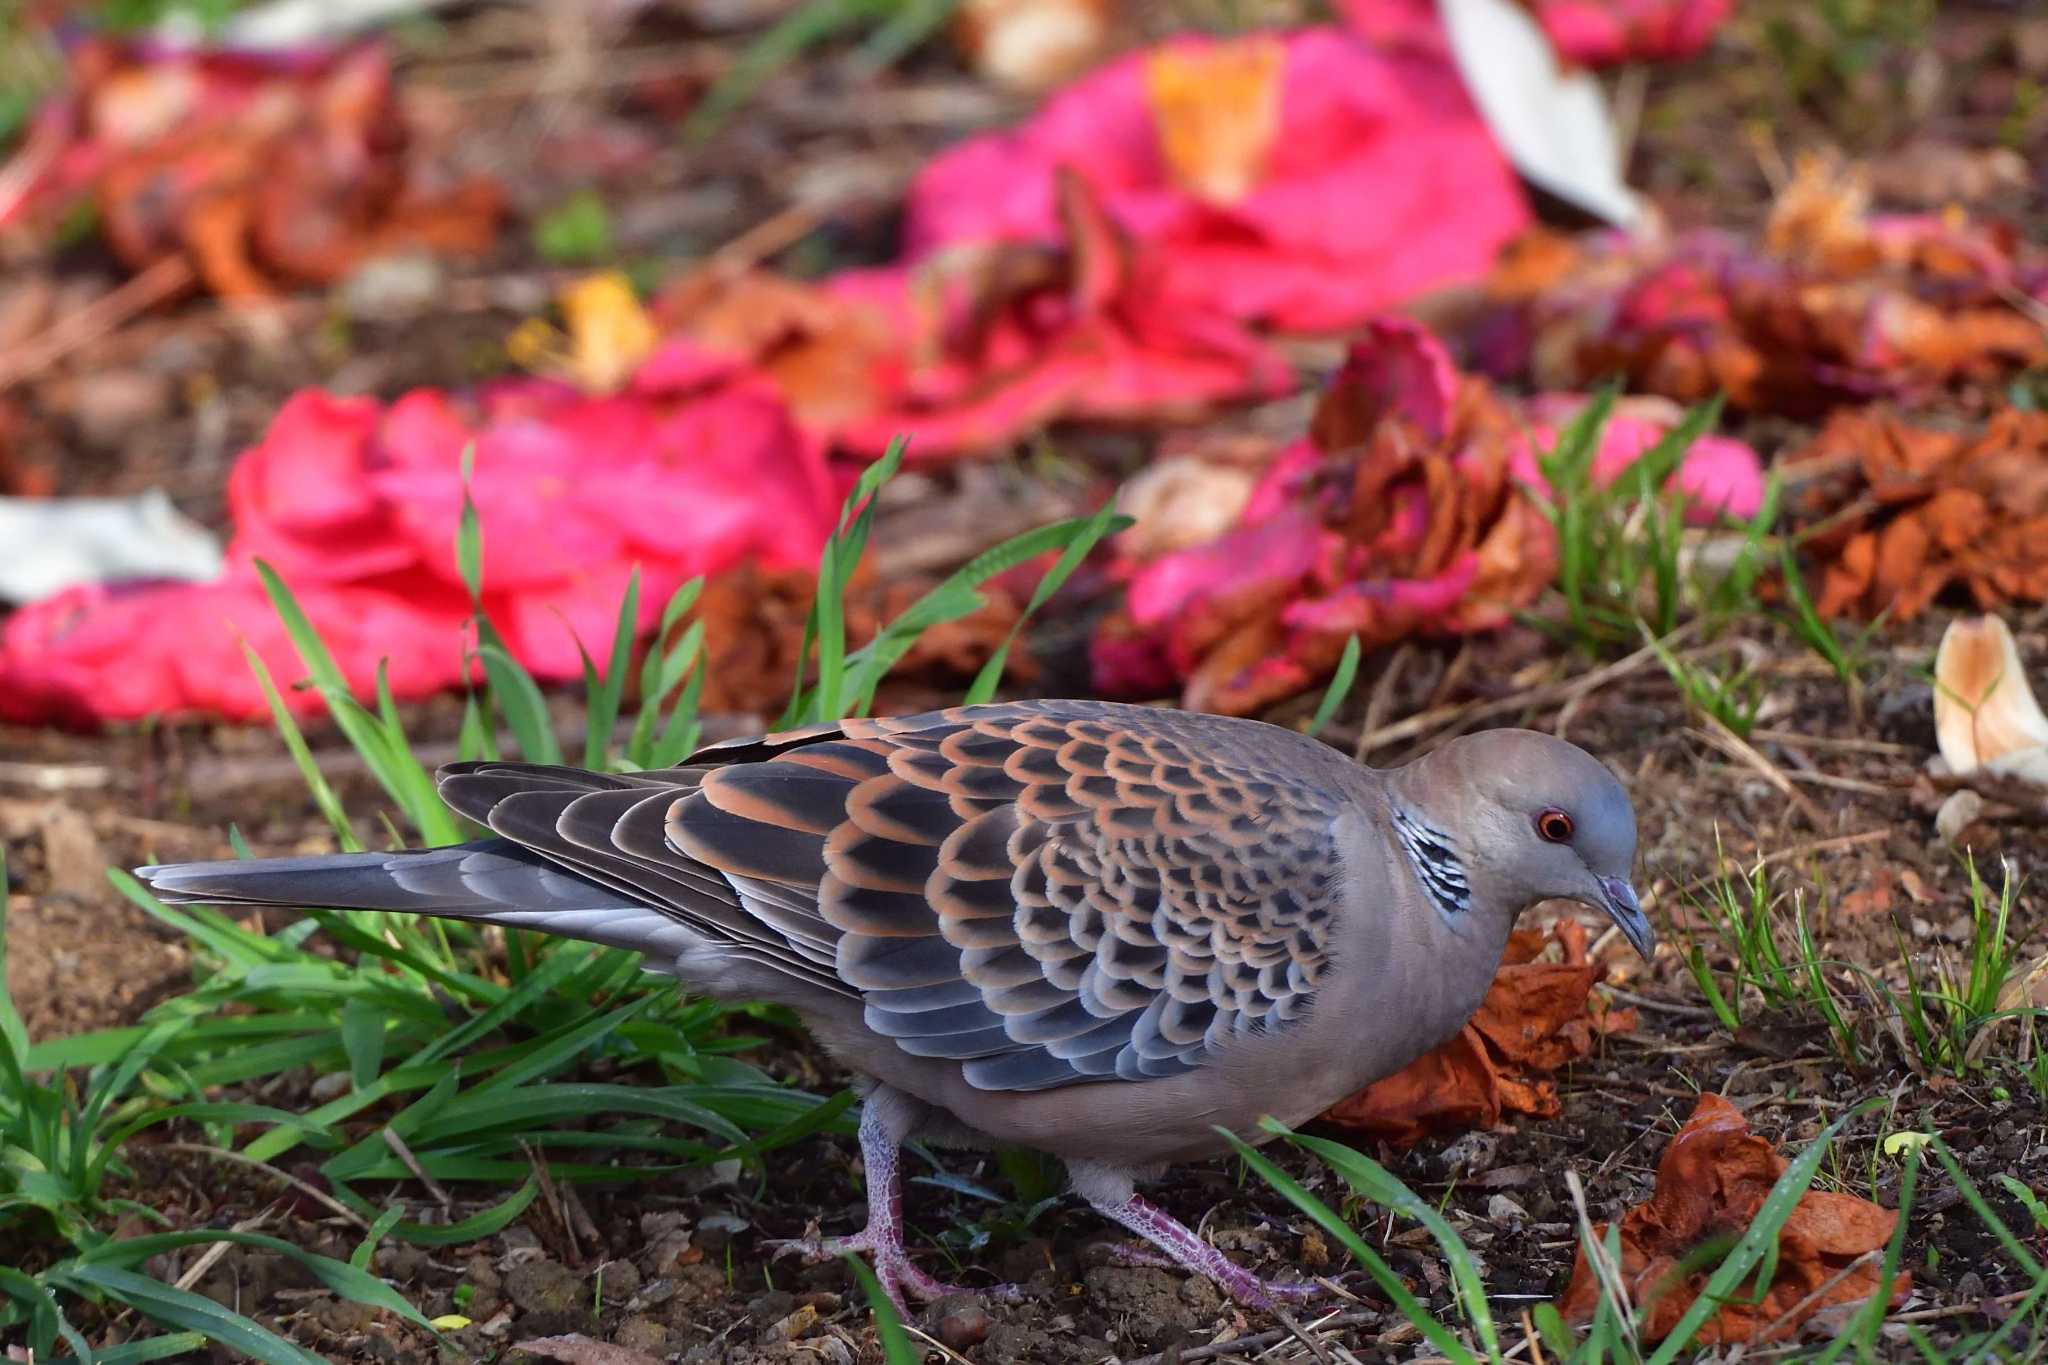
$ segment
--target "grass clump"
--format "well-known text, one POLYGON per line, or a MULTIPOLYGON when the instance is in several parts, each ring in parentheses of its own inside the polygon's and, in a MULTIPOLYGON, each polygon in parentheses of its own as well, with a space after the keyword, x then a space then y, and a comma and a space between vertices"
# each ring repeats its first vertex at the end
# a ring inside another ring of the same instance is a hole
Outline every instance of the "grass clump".
MULTIPOLYGON (((1703 1291, 1661 1341, 1645 1337, 1654 1304, 1631 1303, 1618 1274, 1599 1274, 1601 1293, 1590 1321, 1573 1326, 1547 1301, 1524 1310, 1495 1304, 1487 1293, 1479 1260, 1442 1213, 1373 1159, 1340 1143, 1294 1133, 1272 1119, 1264 1121, 1267 1131, 1318 1157, 1360 1200, 1385 1212, 1383 1243, 1397 1220, 1420 1224, 1445 1261, 1452 1295, 1449 1313, 1441 1316, 1420 1300, 1379 1251, 1348 1221, 1256 1148, 1226 1133, 1247 1166, 1352 1255, 1403 1319, 1427 1341, 1431 1357, 1459 1365, 1504 1365, 1510 1361, 1543 1361, 1553 1365, 1662 1365, 1698 1358, 1700 1332, 1726 1302, 1759 1302, 1778 1265, 1780 1235, 1848 1123, 1875 1108, 1874 1100, 1836 1119, 1787 1164, 1747 1228, 1729 1244, 1704 1249, 1681 1268, 1686 1275, 1708 1271, 1703 1291)), ((1939 1345, 1912 1322, 1889 1323, 1886 1295, 1876 1293, 1850 1315, 1832 1340, 1808 1347, 1772 1341, 1769 1359, 1813 1365, 1893 1359, 1902 1339, 1933 1365, 2027 1359, 2048 1323, 2048 1272, 1997 1214, 1945 1144, 1930 1133, 1896 1134, 1885 1146, 1902 1154, 1896 1227, 1883 1253, 1877 1284, 1890 1285, 1900 1272, 1925 1156, 1930 1151, 2005 1257, 2031 1287, 2012 1303, 2009 1316, 1988 1329, 1939 1345)), ((1622 1262, 1619 1230, 1611 1226, 1602 1240, 1581 1207, 1578 1240, 1591 1265, 1613 1269, 1622 1262)))
POLYGON ((1716 871, 1706 884, 1707 896, 1686 895, 1692 918, 1703 921, 1720 953, 1710 956, 1708 943, 1682 918, 1676 926, 1685 966, 1718 1022, 1732 1034, 1753 1020, 1755 1011, 1775 1012, 1811 1010, 1826 1022, 1835 1051, 1851 1066, 1861 1066, 1864 1056, 1836 985, 1832 982, 1809 916, 1803 889, 1788 892, 1779 886, 1762 854, 1745 870, 1735 869, 1722 848, 1716 831, 1716 871))
POLYGON ((323 1146, 327 1140, 312 1121, 268 1106, 205 1099, 206 1087, 172 1056, 184 1021, 165 1018, 135 1031, 103 1060, 91 1065, 53 1065, 45 1051, 29 1046, 23 1021, 4 987, 7 872, 0 862, 0 1243, 32 1248, 0 1269, 0 1331, 17 1336, 39 1360, 64 1359, 109 1365, 166 1358, 217 1341, 260 1361, 302 1365, 320 1360, 254 1321, 182 1286, 165 1284, 136 1268, 167 1252, 230 1241, 292 1257, 332 1292, 426 1326, 426 1319, 391 1288, 358 1266, 302 1250, 289 1242, 242 1229, 168 1230, 117 1239, 102 1225, 124 1214, 168 1229, 167 1219, 146 1204, 111 1192, 135 1180, 121 1153, 129 1140, 171 1122, 199 1126, 222 1141, 243 1127, 262 1125, 323 1146), (67 1300, 133 1311, 173 1332, 167 1336, 96 1351, 73 1321, 67 1300))
POLYGON ((1723 547, 1717 568, 1708 563, 1714 556, 1692 552, 1685 522, 1688 503, 1683 490, 1666 487, 1696 441, 1713 428, 1721 409, 1718 401, 1696 407, 1616 478, 1602 487, 1593 476, 1596 458, 1618 395, 1610 386, 1579 411, 1539 462, 1545 487, 1531 487, 1530 494, 1557 534, 1559 561, 1557 585, 1565 609, 1562 623, 1537 621, 1594 656, 1634 645, 1644 631, 1660 640, 1673 634, 1687 617, 1700 618, 1713 630, 1755 610, 1757 580, 1769 565, 1766 542, 1777 515, 1780 486, 1771 478, 1755 516, 1731 525, 1732 543, 1723 547))
MULTIPOLYGON (((762 1154, 844 1122, 854 1096, 815 1097, 779 1083, 735 1055, 764 1042, 757 1025, 788 1022, 781 1010, 692 1000, 623 951, 426 917, 315 910, 274 932, 203 906, 169 908, 118 870, 118 890, 193 944, 196 983, 131 1026, 29 1046, 19 1018, 0 993, 0 1229, 58 1249, 39 1272, 0 1270, 0 1326, 21 1325, 43 1359, 62 1342, 80 1360, 95 1359, 65 1313, 67 1299, 121 1304, 174 1331, 158 1355, 193 1347, 192 1333, 270 1362, 318 1359, 207 1299, 140 1275, 134 1267, 170 1248, 226 1239, 295 1255, 329 1288, 424 1324, 417 1313, 360 1266, 311 1256, 255 1232, 170 1231, 113 1243, 100 1227, 118 1215, 161 1216, 106 1194, 128 1139, 159 1124, 199 1126, 217 1159, 272 1172, 287 1158, 313 1162, 335 1206, 379 1239, 434 1246, 474 1242, 511 1224, 552 1180, 618 1183, 736 1158, 759 1170, 762 1154), (306 1114, 203 1098, 297 1069, 333 1080, 337 1092, 306 1114), (370 1187, 420 1176, 484 1188, 449 1212, 373 1196, 370 1187), (599 1061, 617 1079, 581 1080, 569 1074, 599 1061)), ((973 559, 858 648, 847 639, 844 597, 874 521, 874 496, 902 463, 900 442, 860 478, 823 553, 805 655, 784 720, 794 724, 858 714, 923 631, 980 610, 987 580, 1042 553, 1059 553, 1024 613, 1037 611, 1099 541, 1128 522, 1108 511, 1022 534, 973 559)), ((584 653, 585 766, 629 771, 673 766, 698 746, 705 646, 697 580, 674 591, 634 666, 642 584, 633 578, 603 666, 584 653), (629 684, 637 684, 638 713, 625 720, 629 684)), ((250 656, 314 801, 343 849, 460 842, 475 833, 441 804, 382 675, 373 704, 358 701, 286 582, 265 565, 264 581, 317 693, 390 802, 374 837, 359 831, 324 778, 274 679, 250 656)), ((497 758, 500 730, 528 761, 564 762, 546 698, 481 609, 483 528, 466 499, 456 556, 477 609, 464 648, 481 680, 466 695, 458 748, 463 758, 497 758)), ((970 688, 970 701, 993 695, 1015 632, 970 688)), ((156 1342, 98 1355, 99 1360, 155 1359, 156 1342)))

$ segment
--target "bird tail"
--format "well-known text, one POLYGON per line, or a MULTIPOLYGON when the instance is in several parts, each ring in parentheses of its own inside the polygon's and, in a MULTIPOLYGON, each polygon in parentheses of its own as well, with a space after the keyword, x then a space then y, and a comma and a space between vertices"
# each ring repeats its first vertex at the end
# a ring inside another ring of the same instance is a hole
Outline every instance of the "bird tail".
POLYGON ((494 839, 431 850, 186 863, 140 867, 134 873, 166 904, 299 907, 411 913, 498 924, 591 941, 673 959, 698 936, 672 916, 556 866, 507 839, 494 839))

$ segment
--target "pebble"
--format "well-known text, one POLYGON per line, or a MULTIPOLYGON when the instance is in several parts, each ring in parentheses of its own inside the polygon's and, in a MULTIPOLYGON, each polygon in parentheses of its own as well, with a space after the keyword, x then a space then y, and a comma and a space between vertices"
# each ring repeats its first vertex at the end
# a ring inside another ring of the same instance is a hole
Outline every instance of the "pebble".
POLYGON ((546 1259, 536 1259, 516 1266, 505 1276, 504 1293, 506 1298, 524 1312, 560 1313, 580 1308, 587 1302, 584 1284, 578 1276, 560 1263, 546 1259))
POLYGON ((340 306, 349 316, 378 318, 418 314, 427 311, 444 290, 447 273, 438 259, 430 253, 405 253, 380 257, 364 262, 337 287, 336 297, 340 306))
POLYGON ((974 1296, 956 1295, 940 1300, 933 1311, 937 1314, 934 1335, 950 1350, 962 1352, 981 1344, 995 1327, 995 1319, 974 1296))
POLYGON ((100 448, 118 448, 138 432, 161 421, 170 409, 174 389, 169 376, 142 369, 116 369, 83 374, 70 386, 70 415, 85 441, 100 448))

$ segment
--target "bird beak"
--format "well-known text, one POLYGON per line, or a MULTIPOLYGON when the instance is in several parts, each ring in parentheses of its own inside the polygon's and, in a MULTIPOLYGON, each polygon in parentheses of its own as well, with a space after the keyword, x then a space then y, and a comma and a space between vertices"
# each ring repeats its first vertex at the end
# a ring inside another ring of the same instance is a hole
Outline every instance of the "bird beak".
POLYGON ((1598 877, 1598 881, 1604 901, 1603 908, 1624 936, 1646 962, 1651 960, 1656 945, 1656 936, 1644 912, 1637 894, 1628 881, 1620 878, 1598 877))

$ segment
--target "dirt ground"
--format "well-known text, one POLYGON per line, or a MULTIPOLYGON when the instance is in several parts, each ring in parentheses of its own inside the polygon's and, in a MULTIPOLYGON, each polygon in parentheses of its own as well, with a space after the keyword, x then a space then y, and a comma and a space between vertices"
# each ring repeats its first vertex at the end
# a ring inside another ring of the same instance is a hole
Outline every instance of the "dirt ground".
MULTIPOLYGON (((765 1261, 764 1241, 860 1225, 863 1183, 851 1140, 819 1137, 771 1156, 767 1175, 660 1177, 623 1189, 585 1190, 567 1221, 534 1212, 486 1243, 443 1250, 385 1247, 373 1267, 431 1316, 458 1310, 476 1324, 435 1342, 322 1292, 284 1258, 236 1248, 218 1260, 198 1286, 334 1361, 518 1360, 511 1343, 570 1332, 680 1361, 841 1362, 879 1359, 866 1308, 842 1266, 765 1261)), ((1769 695, 1747 756, 1700 730, 1655 660, 1568 701, 1495 714, 1486 722, 1552 728, 1603 756, 1627 777, 1642 829, 1643 880, 1662 922, 1714 867, 1715 840, 1743 865, 1761 852, 1816 913, 1824 954, 1895 976, 1902 949, 1924 963, 1969 941, 1968 885, 1957 855, 1934 834, 1930 665, 1939 619, 1889 631, 1860 708, 1811 652, 1767 624, 1750 641, 1769 695)), ((1378 1156, 1450 1217, 1479 1257, 1496 1306, 1528 1307, 1561 1291, 1577 1239, 1565 1172, 1578 1171, 1597 1220, 1646 1196, 1659 1150, 1703 1089, 1728 1094, 1764 1136, 1797 1146, 1846 1108, 1877 1095, 1891 1106, 1851 1127, 1820 1184, 1896 1202, 1871 1153, 1882 1134, 1906 1127, 1940 1132, 2012 1227, 2033 1223, 1990 1177, 2048 1170, 2048 1105, 2010 1077, 1930 1084, 1882 1045, 1863 1072, 1840 1065, 1816 1026, 1719 1029, 1672 949, 1646 969, 1613 944, 1608 982, 1639 1008, 1640 1024, 1561 1076, 1559 1115, 1378 1156)), ((91 736, 0 728, 0 826, 10 879, 8 984, 37 1039, 128 1022, 190 980, 187 949, 107 887, 103 867, 228 855, 231 824, 258 854, 330 850, 329 837, 280 744, 267 730, 178 722, 91 736)), ((551 274, 513 232, 497 258, 462 273, 461 306, 354 323, 346 338, 195 303, 130 325, 32 386, 25 406, 62 493, 114 493, 166 485, 185 509, 217 527, 226 465, 295 386, 390 394, 416 383, 457 383, 544 294, 551 274), (140 392, 144 420, 93 421, 94 408, 140 392), (108 375, 154 376, 117 394, 108 375)), ((1788 98, 1742 46, 1649 79, 1635 152, 1639 183, 1693 220, 1740 224, 1759 216, 1783 160, 1807 145, 1882 156, 1896 202, 1927 192, 1909 173, 1932 146, 1995 146, 2022 73, 2004 46, 2019 5, 1942 5, 1925 44, 1788 98)), ((626 245, 685 255, 718 247, 807 193, 833 192, 834 211, 786 259, 852 263, 887 252, 896 189, 935 146, 1017 115, 1017 106, 935 58, 865 77, 840 52, 788 71, 700 154, 664 153, 628 184, 602 184, 626 245)), ((1104 1263, 1108 1227, 1071 1202, 950 1265, 934 1239, 977 1218, 982 1207, 942 1188, 912 1185, 908 1212, 923 1264, 971 1283, 1014 1278, 1034 1291, 1023 1304, 944 1301, 916 1325, 971 1360, 1051 1362, 1314 1358, 1278 1324, 1228 1305, 1207 1282, 1104 1263)), ((530 98, 560 37, 497 27, 420 65, 493 127, 478 159, 543 170, 512 180, 531 212, 565 190, 566 147, 659 132, 655 112, 568 82, 558 105, 530 98)), ((1901 1314, 1935 1336, 1983 1328, 2018 1287, 1952 1186, 1929 1179, 1908 1247, 1915 1294, 1901 1314)), ((1280 1197, 1222 1161, 1174 1172, 1154 1197, 1261 1273, 1337 1272, 1342 1261, 1280 1197)), ((359 1232, 285 1198, 265 1177, 142 1143, 134 1191, 183 1226, 223 1226, 272 1209, 266 1230, 345 1259, 359 1232)), ((1555 652, 1537 632, 1517 629, 1465 645, 1408 649, 1381 719, 1513 696, 1517 670, 1555 652)), ((990 499, 986 473, 935 473, 880 537, 888 549, 963 533, 990 499)), ((1366 1359, 1412 1358, 1419 1340, 1381 1298, 1352 1284, 1326 1311, 1345 1315, 1331 1338, 1366 1359)), ((2048 831, 2039 818, 1986 821, 1968 831, 1980 867, 2040 868, 2048 831)), ((1439 1308, 1451 1289, 1427 1242, 1374 1230, 1396 1269, 1439 1308)), ((374 808, 372 786, 333 732, 314 729, 315 752, 353 810, 374 808)), ((1036 642, 1047 695, 1081 689, 1071 621, 1036 642)), ((793 1034, 762 1063, 829 1093, 844 1078, 793 1034)), ((2038 165, 2030 181, 1995 191, 1983 208, 2048 232, 2038 165)), ((2023 963, 2048 955, 2048 910, 2030 883, 2014 914, 2023 963)), ((1132 458, 1129 437, 1080 432, 1069 450, 1110 476, 1132 458)), ((80 289, 112 279, 110 264, 76 247, 40 267, 80 289)), ((726 41, 664 31, 658 17, 633 31, 634 59, 726 41)), ((458 710, 444 701, 415 709, 414 732, 451 753, 458 710)), ((1452 716, 1367 757, 1397 763, 1462 728, 1452 716)), ((2048 613, 2015 623, 2023 658, 2048 659, 2048 613)), ((1330 1173, 1292 1156, 1287 1168, 1334 1204, 1343 1194, 1330 1173)), ((991 1163, 957 1152, 942 1159, 951 1174, 998 1182, 991 1163)), ((1768 456, 1804 433, 1769 421, 1750 432, 1768 456)), ((1369 684, 1330 737, 1356 738, 1369 684)), ((306 1100, 287 1084, 264 1101, 289 1108, 306 1100)), ((731 715, 713 730, 743 733, 761 718, 731 715)), ((1366 661, 1367 684, 1391 664, 1392 652, 1366 661)), ((498 1191, 456 1191, 479 1208, 498 1191)))

